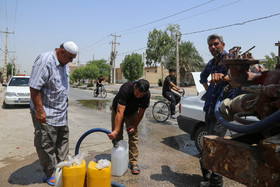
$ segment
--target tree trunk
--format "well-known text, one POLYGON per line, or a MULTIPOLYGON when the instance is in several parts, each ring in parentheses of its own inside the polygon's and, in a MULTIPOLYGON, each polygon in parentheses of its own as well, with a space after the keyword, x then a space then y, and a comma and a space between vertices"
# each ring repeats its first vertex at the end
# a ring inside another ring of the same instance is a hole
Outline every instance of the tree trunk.
POLYGON ((160 61, 161 69, 161 76, 162 84, 164 82, 164 78, 163 69, 162 60, 160 61))

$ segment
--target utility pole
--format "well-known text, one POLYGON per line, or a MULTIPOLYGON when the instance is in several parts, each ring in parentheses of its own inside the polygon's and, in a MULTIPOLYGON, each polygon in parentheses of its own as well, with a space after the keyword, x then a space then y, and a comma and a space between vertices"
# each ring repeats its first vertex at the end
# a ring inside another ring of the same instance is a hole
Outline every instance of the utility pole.
POLYGON ((11 68, 12 66, 11 71, 11 77, 13 77, 13 72, 15 71, 16 73, 15 62, 14 64, 15 58, 13 55, 12 61, 12 65, 11 68), (14 69, 15 69, 15 70, 14 71, 14 69))
POLYGON ((143 66, 143 78, 146 79, 145 72, 145 53, 143 51, 142 61, 144 65, 143 66))
POLYGON ((113 45, 113 41, 109 43, 112 44, 111 52, 110 57, 111 72, 110 73, 110 84, 114 83, 113 82, 113 63, 114 59, 113 61, 114 57, 114 54, 113 49, 114 51, 113 45))
POLYGON ((179 36, 180 35, 176 34, 176 79, 177 85, 181 86, 180 85, 180 79, 179 64, 179 36))
POLYGON ((79 68, 80 63, 79 58, 79 52, 78 50, 78 56, 77 65, 79 68))
POLYGON ((275 47, 276 45, 278 47, 278 51, 277 62, 275 70, 276 69, 280 69, 280 41, 277 42, 279 43, 275 43, 275 47))
POLYGON ((121 35, 117 36, 115 33, 115 35, 111 34, 111 36, 114 36, 114 42, 112 42, 112 47, 114 44, 114 49, 112 50, 113 52, 113 60, 112 64, 113 68, 112 74, 113 72, 113 84, 117 83, 116 82, 116 68, 115 70, 116 62, 116 57, 117 53, 116 48, 116 44, 120 45, 119 44, 121 43, 116 42, 116 37, 121 37, 121 35))
POLYGON ((8 54, 7 47, 7 42, 8 34, 14 34, 14 32, 10 33, 12 32, 8 32, 8 28, 7 27, 5 32, 4 31, 0 31, 0 33, 7 33, 6 34, 5 49, 5 58, 4 73, 4 78, 3 83, 7 83, 7 52, 8 54))

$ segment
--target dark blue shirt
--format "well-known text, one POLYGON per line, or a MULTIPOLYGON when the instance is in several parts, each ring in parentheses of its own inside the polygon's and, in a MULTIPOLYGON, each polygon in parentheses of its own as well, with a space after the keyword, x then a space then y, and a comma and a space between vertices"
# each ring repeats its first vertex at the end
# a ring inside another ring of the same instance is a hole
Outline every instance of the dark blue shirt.
MULTIPOLYGON (((223 89, 228 83, 221 81, 219 84, 215 85, 212 83, 211 82, 206 93, 205 100, 205 104, 203 110, 208 114, 214 114, 215 107, 218 97, 222 91, 223 89)), ((200 82, 201 84, 206 83, 208 83, 208 79, 207 81, 208 76, 210 76, 215 73, 221 73, 225 75, 227 75, 227 71, 225 66, 223 65, 219 65, 218 66, 219 62, 215 63, 215 59, 213 57, 207 64, 204 70, 201 72, 200 77, 200 82)), ((223 56, 227 54, 225 51, 224 51, 220 58, 220 61, 223 57, 223 56)))

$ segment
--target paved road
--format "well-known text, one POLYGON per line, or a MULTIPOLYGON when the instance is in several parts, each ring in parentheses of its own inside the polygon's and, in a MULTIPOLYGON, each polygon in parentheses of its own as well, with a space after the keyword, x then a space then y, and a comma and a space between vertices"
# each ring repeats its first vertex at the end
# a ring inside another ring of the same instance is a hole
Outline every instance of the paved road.
MULTIPOLYGON (((189 135, 180 130, 176 124, 176 121, 169 120, 165 123, 156 123, 151 117, 151 106, 147 109, 145 117, 139 126, 140 140, 140 149, 139 162, 141 170, 141 174, 137 176, 131 174, 130 169, 121 177, 112 177, 112 181, 128 186, 198 186, 201 179, 202 179, 198 160, 198 152, 195 147, 193 142, 189 140, 189 135)), ((28 107, 13 107, 8 109, 0 108, 0 142, 0 187, 16 186, 45 187, 49 185, 42 183, 43 173, 38 161, 38 158, 33 145, 33 128, 28 107)), ((71 88, 71 93, 69 111, 70 145, 70 155, 74 156, 74 152, 77 141, 83 133, 92 128, 104 128, 110 130, 110 112, 109 107, 114 96, 109 93, 107 99, 93 98, 91 90, 84 90, 75 88, 71 88)), ((85 152, 87 164, 91 160, 95 161, 104 158, 110 159, 110 152, 112 145, 107 136, 102 133, 94 133, 86 138, 82 143, 80 147, 80 152, 85 152)), ((226 186, 243 186, 227 179, 225 181, 226 186)), ((151 89, 152 95, 162 91, 156 87, 151 89)), ((2 92, 0 95, 0 104, 3 100, 2 92)), ((115 89, 108 86, 107 89, 115 89)))

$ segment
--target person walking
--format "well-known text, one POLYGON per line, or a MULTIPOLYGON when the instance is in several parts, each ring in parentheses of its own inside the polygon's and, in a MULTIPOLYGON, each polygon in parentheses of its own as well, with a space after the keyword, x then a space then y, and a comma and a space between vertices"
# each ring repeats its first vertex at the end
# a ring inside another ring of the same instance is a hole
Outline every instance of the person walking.
POLYGON ((107 135, 111 141, 115 139, 118 141, 123 139, 123 127, 125 122, 126 128, 128 134, 129 142, 128 141, 129 147, 129 160, 131 168, 132 174, 140 174, 140 169, 138 165, 138 156, 139 152, 138 137, 138 132, 137 128, 143 117, 146 109, 149 107, 150 99, 149 82, 144 79, 140 79, 142 80, 127 82, 120 87, 119 91, 113 100, 112 107, 111 117, 112 129, 112 133, 107 135))
POLYGON ((60 45, 60 47, 55 49, 55 50, 44 53, 38 56, 33 65, 29 83, 31 98, 30 105, 33 124, 35 129, 34 132, 34 143, 39 159, 41 165, 45 174, 43 181, 53 186, 55 185, 54 173, 56 164, 65 160, 69 150, 69 141, 68 116, 67 112, 69 96, 69 67, 68 63, 73 61, 78 52, 78 47, 74 42, 69 41, 60 45))

